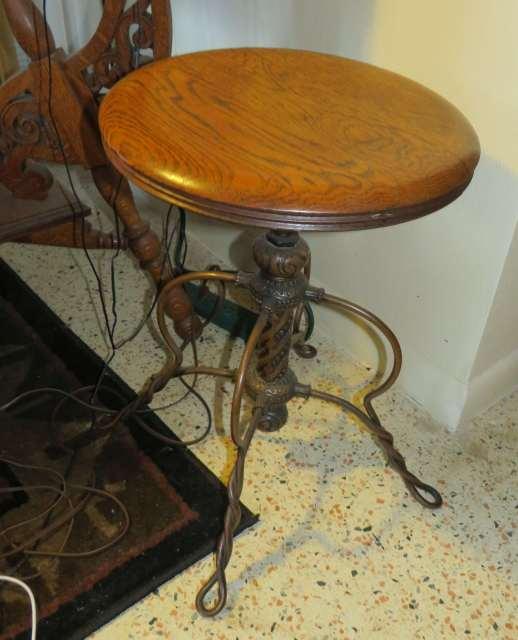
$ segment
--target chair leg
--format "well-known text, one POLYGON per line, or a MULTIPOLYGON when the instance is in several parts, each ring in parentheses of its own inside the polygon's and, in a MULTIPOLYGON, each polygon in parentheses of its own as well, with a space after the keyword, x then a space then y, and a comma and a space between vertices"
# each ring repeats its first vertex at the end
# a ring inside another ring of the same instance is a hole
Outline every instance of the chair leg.
MULTIPOLYGON (((141 218, 134 201, 128 181, 109 165, 92 168, 92 176, 99 192, 105 200, 113 209, 116 215, 122 221, 130 249, 138 260, 141 268, 150 274, 156 285, 160 289, 172 278, 161 242, 148 223, 141 218)), ((193 312, 192 305, 185 291, 180 287, 175 287, 166 305, 167 315, 173 319, 176 333, 182 338, 190 340, 199 336, 202 328, 199 320, 193 312)))

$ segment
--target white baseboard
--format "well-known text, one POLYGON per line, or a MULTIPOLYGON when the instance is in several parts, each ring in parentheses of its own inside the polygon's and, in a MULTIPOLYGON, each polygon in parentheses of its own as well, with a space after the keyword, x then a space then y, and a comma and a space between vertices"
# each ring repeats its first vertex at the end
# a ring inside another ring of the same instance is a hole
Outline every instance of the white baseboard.
POLYGON ((483 373, 464 384, 450 377, 444 372, 428 366, 421 358, 416 358, 406 349, 406 364, 403 368, 399 384, 403 391, 429 412, 433 418, 444 425, 451 431, 455 431, 461 423, 465 423, 480 414, 502 398, 518 387, 518 349, 496 363, 483 373))
POLYGON ((398 384, 399 388, 409 396, 414 401, 430 414, 432 418, 450 431, 455 431, 460 423, 467 394, 467 386, 444 371, 432 365, 424 359, 422 354, 415 352, 406 345, 403 345, 403 365, 398 384))
POLYGON ((518 387, 518 348, 485 371, 471 380, 468 386, 468 391, 461 418, 462 423, 476 416, 488 408, 500 399, 518 387))

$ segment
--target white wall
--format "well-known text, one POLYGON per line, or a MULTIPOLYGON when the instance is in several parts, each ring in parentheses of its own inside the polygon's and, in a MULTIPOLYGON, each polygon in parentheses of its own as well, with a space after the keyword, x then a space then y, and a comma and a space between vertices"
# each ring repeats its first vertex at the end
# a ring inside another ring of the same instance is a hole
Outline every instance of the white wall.
POLYGON ((463 419, 474 415, 516 386, 518 381, 518 234, 518 225, 517 225, 498 285, 472 370, 468 390, 468 394, 463 413, 463 419))
MULTIPOLYGON (((65 52, 69 53, 81 47, 94 33, 102 13, 102 0, 47 0, 46 7, 47 19, 52 31, 57 46, 63 48, 65 52)), ((36 6, 43 12, 43 0, 33 0, 36 6)))
POLYGON ((518 228, 517 226, 504 266, 495 295, 492 306, 471 374, 473 378, 480 375, 508 356, 513 350, 518 349, 518 228))
POLYGON ((173 53, 182 53, 204 49, 243 46, 282 46, 320 50, 324 47, 345 56, 357 55, 363 50, 371 21, 375 0, 176 0, 171 0, 174 26, 173 53))
MULTIPOLYGON (((406 360, 400 383, 409 394, 428 408, 434 417, 453 428, 457 427, 470 391, 471 373, 517 222, 518 214, 518 95, 518 66, 513 29, 518 22, 518 2, 510 0, 489 3, 484 0, 363 0, 276 0, 173 0, 174 53, 229 46, 254 45, 299 47, 346 55, 389 68, 424 83, 454 102, 471 119, 480 137, 484 155, 472 185, 463 197, 440 213, 398 227, 345 234, 306 234, 313 251, 314 279, 333 292, 349 297, 379 313, 394 329, 402 342, 406 360)), ((237 255, 236 244, 246 242, 238 228, 207 222, 193 215, 190 220, 191 231, 221 257, 237 255)), ((376 356, 366 336, 357 327, 325 314, 325 328, 361 360, 373 360, 376 356)), ((505 354, 509 347, 503 340, 499 346, 505 354)))

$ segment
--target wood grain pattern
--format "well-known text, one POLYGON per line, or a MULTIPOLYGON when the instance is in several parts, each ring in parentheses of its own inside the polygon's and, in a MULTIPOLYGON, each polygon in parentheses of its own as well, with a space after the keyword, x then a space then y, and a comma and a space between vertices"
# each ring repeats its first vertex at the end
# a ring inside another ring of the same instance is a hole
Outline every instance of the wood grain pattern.
POLYGON ((462 114, 443 98, 411 80, 367 64, 330 55, 282 49, 234 49, 195 53, 163 60, 138 70, 121 81, 102 102, 100 125, 107 156, 121 172, 144 189, 164 199, 215 218, 263 227, 330 230, 389 225, 430 213, 459 196, 471 180, 480 152, 477 135, 462 114))

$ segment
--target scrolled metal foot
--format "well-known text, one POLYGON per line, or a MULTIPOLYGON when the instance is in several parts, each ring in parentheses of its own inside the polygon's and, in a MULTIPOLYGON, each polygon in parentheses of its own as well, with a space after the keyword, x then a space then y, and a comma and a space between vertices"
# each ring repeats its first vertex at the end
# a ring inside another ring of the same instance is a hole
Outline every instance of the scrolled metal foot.
POLYGON ((312 325, 305 333, 301 329, 301 324, 302 316, 305 312, 309 320, 311 311, 310 310, 307 304, 302 304, 297 308, 294 319, 293 342, 292 348, 298 356, 305 359, 311 359, 317 356, 317 349, 312 345, 307 342, 312 332, 312 325))
MULTIPOLYGON (((294 333, 293 349, 298 356, 305 359, 311 359, 317 356, 317 349, 306 341, 312 336, 314 324, 314 319, 313 314, 308 302, 302 302, 298 307, 295 313, 293 335, 294 333), (307 324, 307 328, 305 332, 301 332, 301 321, 304 313, 306 314, 307 324)), ((311 272, 311 257, 309 256, 304 269, 304 275, 309 283, 311 272)))

